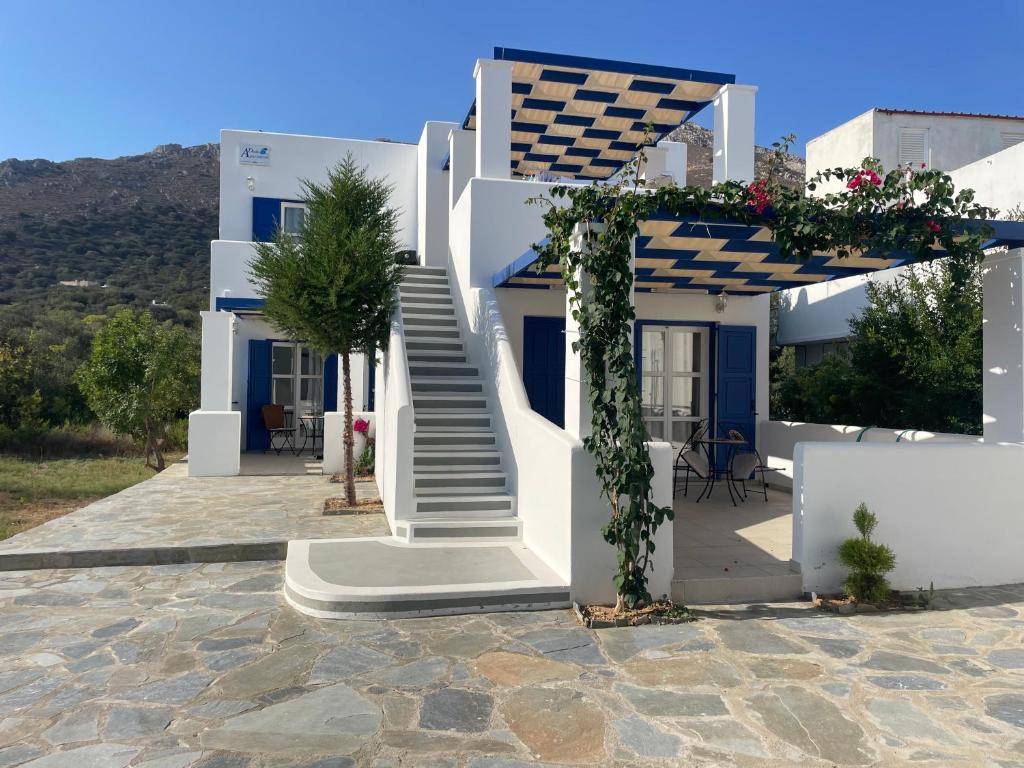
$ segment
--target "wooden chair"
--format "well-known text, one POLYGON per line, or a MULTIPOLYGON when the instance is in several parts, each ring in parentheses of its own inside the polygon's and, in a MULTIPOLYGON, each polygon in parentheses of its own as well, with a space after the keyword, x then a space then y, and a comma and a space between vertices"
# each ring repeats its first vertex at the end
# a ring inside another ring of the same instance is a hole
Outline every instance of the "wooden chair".
POLYGON ((274 449, 278 456, 285 447, 290 447, 294 454, 295 446, 294 440, 295 428, 287 426, 286 422, 284 406, 279 404, 266 404, 260 409, 263 423, 270 436, 268 448, 263 450, 265 454, 268 449, 274 449), (275 442, 279 437, 283 442, 275 447, 275 442))

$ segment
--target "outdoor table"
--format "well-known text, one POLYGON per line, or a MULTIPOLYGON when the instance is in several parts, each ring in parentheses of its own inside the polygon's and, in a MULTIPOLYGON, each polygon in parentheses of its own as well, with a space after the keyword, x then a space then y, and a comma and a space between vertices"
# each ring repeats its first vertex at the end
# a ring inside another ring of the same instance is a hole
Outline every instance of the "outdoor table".
POLYGON ((322 447, 324 424, 324 416, 321 414, 308 414, 300 417, 300 421, 304 434, 302 446, 296 452, 297 456, 305 450, 308 441, 312 440, 311 450, 313 457, 318 459, 322 458, 322 454, 316 454, 316 447, 318 437, 322 447))
POLYGON ((728 438, 704 438, 699 441, 704 447, 708 460, 708 478, 705 487, 697 499, 697 504, 703 498, 709 498, 714 487, 716 478, 719 473, 724 474, 731 502, 736 506, 736 497, 740 495, 738 488, 734 488, 735 482, 731 471, 733 455, 737 447, 747 445, 747 440, 728 438), (728 455, 723 469, 718 469, 716 465, 717 450, 720 445, 728 448, 728 455))

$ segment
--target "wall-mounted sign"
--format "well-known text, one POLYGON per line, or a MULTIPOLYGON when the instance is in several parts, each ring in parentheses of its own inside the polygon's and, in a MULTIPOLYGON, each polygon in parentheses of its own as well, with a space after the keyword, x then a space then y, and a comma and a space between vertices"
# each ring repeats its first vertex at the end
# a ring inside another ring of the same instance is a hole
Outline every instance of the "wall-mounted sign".
POLYGON ((239 163, 245 165, 249 165, 270 166, 270 147, 266 146, 247 144, 241 144, 239 147, 239 163))

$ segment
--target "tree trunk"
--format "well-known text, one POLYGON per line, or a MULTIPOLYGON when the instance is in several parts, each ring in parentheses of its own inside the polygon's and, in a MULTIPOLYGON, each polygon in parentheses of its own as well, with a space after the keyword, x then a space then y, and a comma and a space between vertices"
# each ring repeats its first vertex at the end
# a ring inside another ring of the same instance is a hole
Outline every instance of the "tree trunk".
POLYGON ((346 504, 351 507, 356 505, 356 494, 354 476, 354 444, 350 357, 349 351, 344 351, 342 355, 344 414, 343 439, 344 449, 344 468, 346 504))

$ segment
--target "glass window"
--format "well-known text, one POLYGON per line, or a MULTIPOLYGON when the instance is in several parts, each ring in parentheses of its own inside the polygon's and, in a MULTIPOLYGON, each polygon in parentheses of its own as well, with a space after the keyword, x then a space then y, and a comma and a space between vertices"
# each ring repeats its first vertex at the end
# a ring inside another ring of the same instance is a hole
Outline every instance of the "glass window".
POLYGON ((293 381, 291 377, 274 377, 272 399, 273 403, 282 405, 289 409, 294 408, 294 394, 293 381))
POLYGON ((322 374, 322 362, 321 355, 314 350, 304 347, 301 349, 301 374, 305 376, 314 375, 318 376, 322 374))
POLYGON ((286 345, 274 344, 272 351, 272 373, 275 375, 291 375, 294 370, 293 366, 294 348, 292 345, 286 345))
POLYGON ((672 417, 696 417, 701 415, 700 400, 701 390, 700 379, 695 377, 684 377, 678 376, 673 378, 672 387, 672 417))
POLYGON ((649 416, 663 416, 664 412, 664 388, 662 376, 652 376, 646 375, 642 377, 641 393, 642 403, 642 415, 646 417, 649 416))
POLYGON ((689 440, 697 424, 695 421, 674 421, 672 425, 672 430, 671 441, 678 443, 684 443, 689 440))
POLYGON ((285 232, 292 235, 297 235, 301 233, 302 226, 304 219, 305 207, 297 205, 282 204, 282 227, 285 232))
POLYGON ((659 419, 655 420, 645 420, 645 423, 649 437, 653 440, 662 440, 664 437, 664 430, 665 426, 663 420, 659 419))
POLYGON ((301 381, 300 399, 315 409, 322 403, 322 380, 317 377, 304 377, 301 381))
POLYGON ((644 329, 642 343, 642 371, 654 373, 665 372, 665 329, 644 329))
POLYGON ((672 350, 673 370, 677 372, 700 372, 702 355, 701 344, 702 336, 699 332, 683 331, 674 331, 672 335, 672 350))

